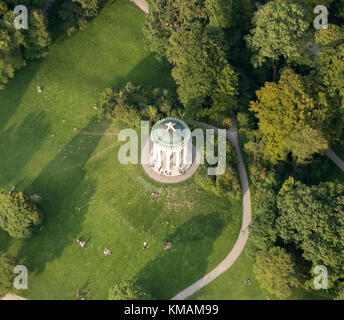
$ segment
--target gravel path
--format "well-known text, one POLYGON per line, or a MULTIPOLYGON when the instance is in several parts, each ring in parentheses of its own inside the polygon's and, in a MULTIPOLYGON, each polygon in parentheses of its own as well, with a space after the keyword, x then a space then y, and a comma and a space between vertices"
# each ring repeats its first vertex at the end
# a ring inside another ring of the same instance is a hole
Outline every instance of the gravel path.
POLYGON ((132 2, 141 9, 144 13, 148 14, 149 12, 149 6, 147 1, 143 0, 129 0, 132 2))

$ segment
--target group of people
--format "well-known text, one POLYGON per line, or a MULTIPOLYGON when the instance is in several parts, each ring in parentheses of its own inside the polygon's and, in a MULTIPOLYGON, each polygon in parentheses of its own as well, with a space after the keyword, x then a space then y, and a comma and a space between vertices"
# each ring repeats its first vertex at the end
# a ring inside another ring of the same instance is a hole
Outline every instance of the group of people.
MULTIPOLYGON (((86 243, 84 240, 77 239, 77 243, 83 248, 85 247, 86 243)), ((111 255, 112 251, 108 248, 105 248, 103 253, 104 253, 105 256, 107 256, 111 255)))
MULTIPOLYGON (((173 243, 169 242, 165 241, 163 244, 164 246, 164 250, 167 250, 171 248, 172 244, 173 243)), ((142 250, 148 249, 149 247, 147 242, 144 242, 142 248, 142 250)))
MULTIPOLYGON (((110 256, 112 254, 112 250, 108 249, 110 248, 105 248, 103 252, 104 255, 106 256, 110 256)), ((164 246, 164 250, 166 250, 170 248, 172 244, 169 242, 165 241, 163 244, 164 246)), ((78 239, 77 240, 78 244, 83 248, 85 247, 86 243, 85 241, 78 239)), ((148 249, 149 247, 147 242, 144 242, 142 248, 142 250, 148 249)))

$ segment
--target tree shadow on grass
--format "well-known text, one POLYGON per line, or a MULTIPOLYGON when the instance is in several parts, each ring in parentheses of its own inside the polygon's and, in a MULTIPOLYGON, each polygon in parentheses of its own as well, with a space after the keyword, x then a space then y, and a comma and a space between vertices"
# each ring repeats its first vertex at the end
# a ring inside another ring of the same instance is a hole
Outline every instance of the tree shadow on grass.
POLYGON ((42 202, 38 205, 44 215, 42 228, 25 242, 19 253, 19 257, 28 268, 29 271, 38 274, 44 271, 46 263, 53 261, 61 256, 65 248, 76 241, 82 231, 82 223, 89 204, 90 200, 96 189, 97 181, 88 178, 85 172, 84 167, 97 146, 102 137, 99 133, 101 129, 104 134, 108 126, 98 125, 92 120, 84 130, 92 133, 95 129, 98 135, 90 135, 78 134, 67 144, 63 147, 57 156, 43 169, 41 173, 29 188, 25 192, 32 194, 39 194, 42 198, 42 202))
POLYGON ((176 90, 176 85, 173 79, 170 74, 170 69, 169 69, 158 62, 153 53, 146 57, 134 67, 132 68, 126 76, 118 80, 115 87, 120 88, 124 87, 129 81, 135 84, 139 84, 147 87, 151 87, 170 88, 176 90))
POLYGON ((3 230, 0 229, 0 253, 2 252, 6 252, 10 245, 11 239, 11 238, 7 232, 3 230))
POLYGON ((42 63, 41 61, 34 61, 25 66, 22 70, 16 71, 14 79, 10 79, 3 90, 0 90, 0 110, 1 114, 0 119, 0 132, 5 127, 9 120, 16 111, 21 101, 23 96, 27 90, 32 78, 37 72, 40 68, 42 63))
POLYGON ((45 119, 44 113, 40 112, 30 112, 20 125, 16 126, 12 126, 0 133, 0 167, 3 169, 0 175, 0 187, 9 183, 9 182, 14 183, 16 177, 39 149, 40 149, 44 140, 50 131, 50 124, 45 119))
POLYGON ((171 248, 167 250, 163 250, 163 244, 161 244, 161 253, 155 260, 151 262, 135 276, 135 280, 150 290, 154 297, 161 299, 169 299, 182 290, 205 275, 207 266, 207 258, 212 252, 214 243, 221 234, 225 225, 222 217, 216 213, 211 214, 195 216, 177 229, 166 241, 170 241, 172 244, 171 248))

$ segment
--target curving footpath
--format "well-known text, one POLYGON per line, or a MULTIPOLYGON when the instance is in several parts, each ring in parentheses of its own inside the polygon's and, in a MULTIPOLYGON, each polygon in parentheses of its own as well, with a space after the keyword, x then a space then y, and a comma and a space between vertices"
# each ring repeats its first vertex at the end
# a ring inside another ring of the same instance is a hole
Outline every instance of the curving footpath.
MULTIPOLYGON (((242 220, 242 225, 240 233, 234 246, 225 259, 216 267, 206 275, 199 280, 182 291, 172 298, 172 300, 183 300, 188 298, 215 279, 224 272, 230 268, 237 259, 245 247, 249 233, 248 227, 251 221, 251 208, 249 184, 245 167, 239 145, 237 124, 235 118, 233 120, 234 125, 230 129, 226 131, 226 138, 231 142, 235 149, 238 161, 239 161, 238 167, 243 197, 242 198, 242 205, 243 209, 242 220)), ((218 128, 199 121, 189 121, 187 122, 207 129, 214 129, 216 132, 218 128)))
POLYGON ((344 172, 344 161, 336 155, 334 151, 330 149, 329 149, 325 151, 324 150, 324 154, 340 169, 344 172))

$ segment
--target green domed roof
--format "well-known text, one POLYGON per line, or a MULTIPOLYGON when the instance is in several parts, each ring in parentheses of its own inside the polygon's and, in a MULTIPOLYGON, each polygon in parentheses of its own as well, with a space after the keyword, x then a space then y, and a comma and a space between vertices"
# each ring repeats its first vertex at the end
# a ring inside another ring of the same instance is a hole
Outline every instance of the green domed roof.
POLYGON ((151 132, 151 138, 154 143, 158 145, 163 149, 172 150, 179 148, 189 141, 191 134, 190 130, 187 124, 181 120, 173 118, 168 118, 161 120, 154 125, 151 132))

